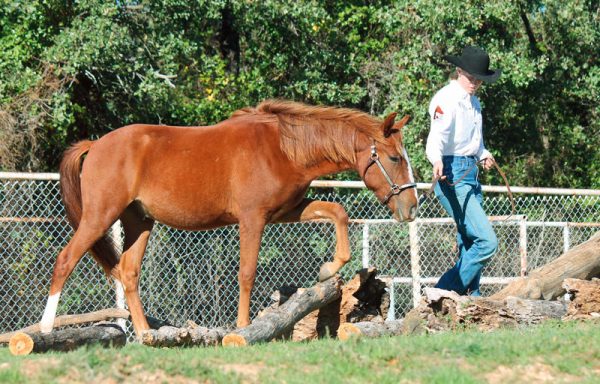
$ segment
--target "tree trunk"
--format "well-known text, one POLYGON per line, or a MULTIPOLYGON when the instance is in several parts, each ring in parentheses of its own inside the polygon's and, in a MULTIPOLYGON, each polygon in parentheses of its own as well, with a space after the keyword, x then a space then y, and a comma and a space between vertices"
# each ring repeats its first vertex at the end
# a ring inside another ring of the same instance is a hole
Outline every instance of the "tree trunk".
POLYGON ((570 296, 570 300, 567 312, 566 319, 577 319, 596 318, 600 317, 600 280, 596 279, 588 281, 573 279, 566 279, 562 285, 570 296))
POLYGON ((328 304, 337 299, 341 296, 341 289, 342 281, 338 274, 324 282, 319 283, 314 287, 306 289, 300 289, 295 293, 284 303, 280 306, 267 308, 248 326, 244 328, 238 329, 223 338, 222 343, 225 346, 240 346, 253 344, 258 342, 271 340, 292 330, 297 321, 301 319, 315 309, 320 308, 328 304))
POLYGON ((387 284, 376 278, 377 272, 376 268, 360 269, 353 279, 342 287, 342 294, 340 298, 318 310, 312 312, 298 322, 294 327, 291 337, 293 341, 306 341, 327 336, 336 337, 338 333, 338 329, 342 324, 350 322, 354 323, 359 322, 374 321, 383 322, 389 309, 389 295, 385 290, 387 284))
POLYGON ((156 330, 150 330, 142 332, 142 344, 154 347, 192 346, 216 346, 221 344, 223 338, 230 330, 219 328, 211 329, 199 326, 192 321, 188 321, 187 327, 180 328, 169 326, 164 326, 156 330))
POLYGON ((403 332, 403 320, 392 320, 394 321, 377 322, 369 321, 353 323, 345 323, 341 324, 338 330, 337 335, 340 340, 345 341, 352 338, 362 337, 375 338, 373 337, 392 336, 401 335, 403 332))
MULTIPOLYGON (((124 309, 111 308, 83 314, 65 315, 56 317, 54 324, 54 328, 58 328, 70 325, 89 323, 94 323, 111 319, 123 318, 128 319, 130 315, 129 311, 124 309)), ((27 327, 16 331, 5 333, 0 335, 0 343, 8 343, 14 335, 20 332, 22 333, 33 334, 40 332, 40 328, 39 323, 37 323, 27 327)))
POLYGON ((565 290, 562 285, 565 278, 572 278, 586 280, 600 276, 600 232, 598 232, 588 240, 571 249, 555 260, 534 271, 527 277, 519 279, 507 285, 504 289, 490 297, 492 300, 501 300, 511 296, 519 297, 525 299, 537 299, 552 300, 565 294, 565 290))
POLYGON ((532 300, 510 297, 503 300, 494 300, 490 298, 460 296, 454 292, 433 288, 425 288, 426 294, 421 303, 406 315, 403 325, 403 334, 408 334, 445 331, 459 329, 467 325, 472 325, 480 330, 487 331, 503 327, 513 327, 519 325, 537 324, 547 319, 561 319, 567 312, 567 303, 555 301, 532 300))
POLYGON ((29 334, 21 332, 14 334, 9 342, 9 350, 14 355, 26 355, 33 352, 60 351, 70 351, 84 345, 99 344, 105 347, 113 347, 126 345, 126 336, 124 332, 118 325, 108 323, 82 328, 72 328, 54 331, 48 334, 34 333, 29 334))

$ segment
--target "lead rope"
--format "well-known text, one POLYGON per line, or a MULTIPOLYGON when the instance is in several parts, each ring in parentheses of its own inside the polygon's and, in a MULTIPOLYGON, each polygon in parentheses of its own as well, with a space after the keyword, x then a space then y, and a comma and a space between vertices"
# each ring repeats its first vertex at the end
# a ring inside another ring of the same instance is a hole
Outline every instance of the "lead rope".
MULTIPOLYGON (((483 161, 483 159, 474 163, 456 182, 450 183, 445 175, 443 175, 439 178, 434 176, 431 182, 431 187, 420 198, 418 202, 420 206, 431 194, 434 190, 437 183, 441 180, 446 182, 450 186, 455 186, 466 177, 477 164, 483 161)), ((505 174, 498 165, 495 160, 493 164, 499 173, 503 180, 505 184, 511 205, 511 214, 504 219, 503 221, 507 220, 514 215, 516 210, 515 205, 514 198, 507 179, 505 174)))

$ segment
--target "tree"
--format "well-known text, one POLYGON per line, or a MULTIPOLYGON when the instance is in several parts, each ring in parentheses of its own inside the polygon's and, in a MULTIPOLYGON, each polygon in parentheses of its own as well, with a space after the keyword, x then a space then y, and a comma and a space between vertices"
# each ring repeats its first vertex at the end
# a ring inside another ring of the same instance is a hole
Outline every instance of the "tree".
MULTIPOLYGON (((484 46, 503 75, 497 83, 483 87, 480 97, 483 103, 486 143, 505 170, 512 184, 564 187, 600 187, 599 91, 600 87, 598 5, 594 0, 486 2, 480 0, 416 1, 253 1, 235 0, 207 1, 162 0, 105 2, 98 0, 76 2, 52 0, 33 2, 3 0, 0 21, 0 169, 55 170, 62 150, 74 140, 97 137, 128 123, 139 122, 190 125, 212 124, 227 118, 232 111, 274 97, 320 104, 354 107, 381 116, 392 111, 412 114, 413 120, 405 130, 405 141, 419 180, 429 180, 431 169, 423 152, 429 124, 426 108, 434 92, 445 84, 452 67, 441 59, 444 54, 457 54, 465 44, 484 46)), ((494 184, 501 183, 499 176, 488 172, 483 182, 494 184)))

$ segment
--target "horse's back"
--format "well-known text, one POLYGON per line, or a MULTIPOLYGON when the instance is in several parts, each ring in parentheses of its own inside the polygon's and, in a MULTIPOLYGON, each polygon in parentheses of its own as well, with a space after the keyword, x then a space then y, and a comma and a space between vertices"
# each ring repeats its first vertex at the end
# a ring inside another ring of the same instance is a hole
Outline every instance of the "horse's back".
POLYGON ((241 122, 234 119, 214 126, 198 127, 180 127, 136 124, 117 129, 94 142, 84 162, 81 179, 90 181, 88 188, 105 193, 123 205, 137 200, 147 215, 171 226, 187 229, 203 229, 237 222, 239 211, 243 210, 244 205, 259 205, 268 200, 273 192, 266 189, 277 190, 275 179, 269 185, 264 183, 266 178, 273 178, 272 165, 284 162, 279 148, 277 132, 270 124, 248 122, 243 118, 241 122))

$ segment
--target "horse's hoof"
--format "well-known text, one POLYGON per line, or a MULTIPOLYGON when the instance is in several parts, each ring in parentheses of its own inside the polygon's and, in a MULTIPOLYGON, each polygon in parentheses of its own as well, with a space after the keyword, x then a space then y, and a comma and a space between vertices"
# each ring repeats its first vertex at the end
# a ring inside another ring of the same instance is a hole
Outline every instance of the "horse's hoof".
POLYGON ((327 262, 322 265, 320 269, 319 276, 319 282, 322 282, 332 277, 337 271, 334 267, 332 262, 327 262))

